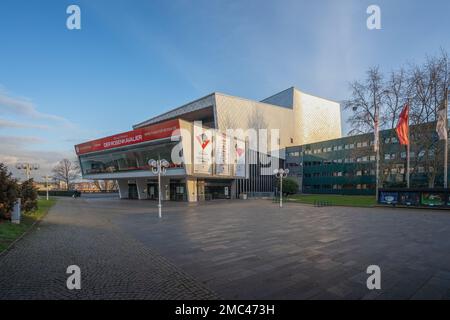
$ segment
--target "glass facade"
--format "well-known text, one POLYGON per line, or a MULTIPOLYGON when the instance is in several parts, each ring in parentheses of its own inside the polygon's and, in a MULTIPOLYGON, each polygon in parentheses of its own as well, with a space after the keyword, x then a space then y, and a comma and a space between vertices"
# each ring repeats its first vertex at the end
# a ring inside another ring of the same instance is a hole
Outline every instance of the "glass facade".
POLYGON ((171 162, 171 153, 173 148, 179 142, 175 141, 161 144, 144 146, 137 148, 134 146, 116 151, 112 151, 94 154, 90 155, 90 154, 80 156, 81 170, 82 168, 83 175, 119 172, 138 170, 149 170, 148 161, 151 159, 165 159, 169 161, 171 168, 182 167, 171 162))

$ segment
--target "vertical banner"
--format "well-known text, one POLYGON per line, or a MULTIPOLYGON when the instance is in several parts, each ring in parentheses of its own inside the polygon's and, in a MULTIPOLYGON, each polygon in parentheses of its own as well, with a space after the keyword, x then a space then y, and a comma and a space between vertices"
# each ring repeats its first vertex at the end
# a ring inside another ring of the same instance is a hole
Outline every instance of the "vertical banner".
POLYGON ((194 169, 194 173, 208 174, 212 174, 212 147, 213 143, 212 138, 212 129, 206 129, 201 126, 194 124, 194 130, 193 141, 194 149, 193 147, 194 155, 193 153, 194 169))
POLYGON ((235 139, 234 151, 235 155, 236 163, 235 176, 238 177, 245 178, 246 176, 246 146, 245 141, 239 140, 240 139, 235 139))
POLYGON ((215 175, 221 175, 230 176, 230 140, 225 133, 217 132, 215 136, 215 175))

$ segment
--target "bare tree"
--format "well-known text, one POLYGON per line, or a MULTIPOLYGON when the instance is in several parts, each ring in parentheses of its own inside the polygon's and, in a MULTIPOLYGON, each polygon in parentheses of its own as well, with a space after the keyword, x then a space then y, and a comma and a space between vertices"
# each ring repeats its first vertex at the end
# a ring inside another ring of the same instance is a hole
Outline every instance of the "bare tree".
MULTIPOLYGON (((367 77, 363 82, 357 81, 351 83, 352 97, 348 100, 344 101, 344 109, 350 110, 352 114, 347 121, 350 123, 352 129, 349 133, 350 135, 366 133, 373 131, 374 129, 375 110, 381 107, 384 99, 385 92, 383 84, 383 77, 378 67, 368 69, 367 77)), ((379 123, 380 127, 383 127, 385 122, 385 117, 382 112, 379 115, 379 123)))
POLYGON ((392 129, 395 128, 397 124, 398 118, 404 106, 410 95, 411 90, 411 86, 408 81, 407 73, 402 67, 400 70, 391 72, 389 79, 385 82, 384 86, 383 107, 386 121, 384 126, 388 129, 392 129))
POLYGON ((53 179, 58 182, 62 182, 65 184, 66 190, 70 190, 72 184, 74 180, 78 178, 80 174, 80 169, 78 163, 74 161, 70 161, 69 159, 63 159, 52 169, 53 179))
POLYGON ((427 177, 427 187, 435 187, 436 176, 443 173, 444 143, 438 140, 434 129, 436 125, 437 113, 444 102, 445 89, 449 86, 450 71, 449 64, 449 60, 446 52, 442 51, 439 56, 429 57, 423 65, 417 65, 412 67, 410 82, 412 93, 411 124, 416 125, 413 130, 412 141, 415 155, 414 159, 413 174, 419 173, 425 173, 427 177))
MULTIPOLYGON (((426 59, 425 63, 417 65, 409 65, 396 71, 391 72, 386 81, 377 67, 369 69, 365 80, 351 83, 351 98, 344 102, 344 108, 353 112, 348 120, 351 127, 349 134, 356 134, 372 132, 374 128, 375 107, 379 107, 380 113, 380 129, 394 129, 397 123, 399 115, 405 103, 409 101, 410 111, 411 139, 411 149, 413 156, 411 160, 411 174, 426 174, 428 187, 434 187, 436 176, 441 173, 443 166, 443 142, 438 140, 434 131, 437 113, 443 102, 445 89, 450 85, 450 68, 448 54, 442 49, 440 54, 426 59)), ((380 183, 391 182, 399 183, 396 173, 399 166, 398 161, 384 161, 383 155, 390 152, 390 147, 381 143, 380 148, 381 159, 380 164, 380 183)), ((397 135, 394 130, 383 137, 389 141, 397 135)))

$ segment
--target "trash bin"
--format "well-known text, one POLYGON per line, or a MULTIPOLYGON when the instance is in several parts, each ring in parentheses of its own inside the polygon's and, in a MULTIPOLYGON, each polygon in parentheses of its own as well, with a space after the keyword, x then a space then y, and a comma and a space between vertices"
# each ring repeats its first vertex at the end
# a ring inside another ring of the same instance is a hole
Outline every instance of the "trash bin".
POLYGON ((14 224, 20 224, 21 214, 21 200, 19 197, 16 202, 14 206, 14 208, 11 217, 11 222, 14 224))
POLYGON ((243 200, 247 200, 247 195, 248 194, 244 193, 242 194, 241 195, 241 199, 243 200))

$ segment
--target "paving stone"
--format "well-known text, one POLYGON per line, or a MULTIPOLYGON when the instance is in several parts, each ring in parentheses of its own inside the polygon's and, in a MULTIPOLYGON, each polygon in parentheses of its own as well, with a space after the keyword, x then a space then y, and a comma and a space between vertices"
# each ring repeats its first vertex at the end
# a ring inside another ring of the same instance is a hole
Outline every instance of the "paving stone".
POLYGON ((287 202, 282 210, 269 201, 260 200, 207 202, 203 204, 163 203, 163 219, 158 219, 156 202, 81 197, 77 199, 61 199, 37 229, 23 239, 7 254, 0 256, 0 299, 184 299, 282 299, 412 299, 429 298, 450 299, 450 213, 427 210, 407 210, 391 208, 352 208, 338 207, 320 208, 287 202), (65 286, 67 265, 78 264, 82 271, 82 290, 77 292, 68 291, 65 286), (366 268, 373 263, 381 268, 382 290, 369 291, 366 286, 366 268))
POLYGON ((81 199, 61 199, 34 231, 16 244, 10 251, 0 257, 0 265, 2 269, 0 276, 0 300, 9 299, 211 299, 220 298, 215 293, 165 258, 116 228, 108 221, 109 215, 94 211, 81 199), (81 290, 69 291, 66 286, 66 268, 73 263, 81 268, 81 290))

